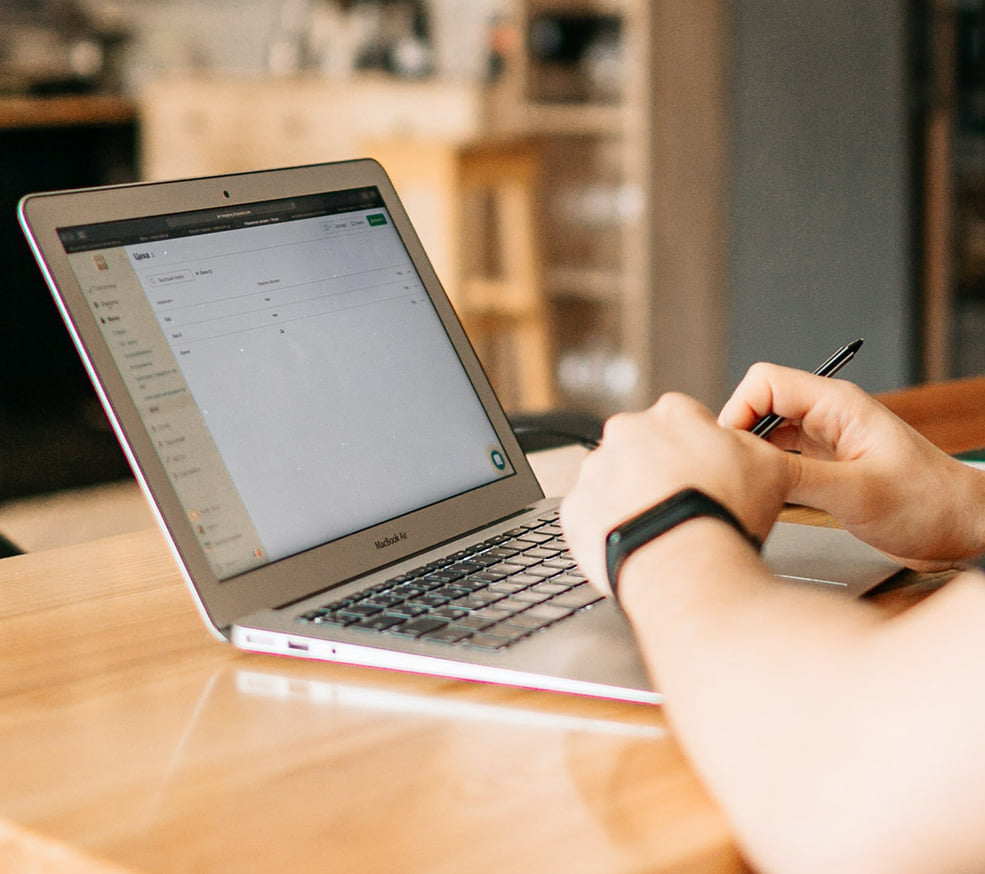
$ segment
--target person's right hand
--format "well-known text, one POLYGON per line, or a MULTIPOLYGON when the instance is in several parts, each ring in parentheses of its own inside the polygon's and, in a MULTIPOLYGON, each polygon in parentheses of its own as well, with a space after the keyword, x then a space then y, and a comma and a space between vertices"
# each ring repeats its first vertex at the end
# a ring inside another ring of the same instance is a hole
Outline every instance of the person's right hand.
POLYGON ((762 416, 773 411, 788 420, 769 438, 779 448, 800 453, 797 477, 786 500, 827 511, 853 534, 915 570, 930 571, 948 568, 985 550, 985 475, 943 453, 854 384, 775 365, 754 364, 718 416, 721 426, 747 430, 762 416))

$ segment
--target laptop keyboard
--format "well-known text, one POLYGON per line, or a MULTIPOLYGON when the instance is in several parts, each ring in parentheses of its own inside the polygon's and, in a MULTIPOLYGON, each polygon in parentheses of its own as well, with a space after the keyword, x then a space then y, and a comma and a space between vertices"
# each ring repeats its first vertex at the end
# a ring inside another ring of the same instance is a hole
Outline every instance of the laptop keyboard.
POLYGON ((341 599, 330 601, 297 617, 300 622, 349 628, 493 651, 503 649, 600 601, 602 597, 586 580, 567 551, 555 511, 474 546, 341 599))

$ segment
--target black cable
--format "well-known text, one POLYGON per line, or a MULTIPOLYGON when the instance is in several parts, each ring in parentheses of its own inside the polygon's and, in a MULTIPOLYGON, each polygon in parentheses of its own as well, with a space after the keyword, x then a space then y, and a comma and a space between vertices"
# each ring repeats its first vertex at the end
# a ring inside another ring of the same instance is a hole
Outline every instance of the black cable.
POLYGON ((517 426, 513 429, 518 438, 527 435, 549 437, 580 445, 591 450, 598 448, 599 441, 590 436, 573 432, 538 426, 517 426))

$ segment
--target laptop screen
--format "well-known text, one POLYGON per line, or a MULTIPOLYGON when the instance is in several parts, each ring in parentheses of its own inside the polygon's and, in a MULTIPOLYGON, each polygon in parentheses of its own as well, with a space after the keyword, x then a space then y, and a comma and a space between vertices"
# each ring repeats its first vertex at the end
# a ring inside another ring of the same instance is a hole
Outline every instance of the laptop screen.
POLYGON ((85 297, 216 578, 224 579, 459 495, 515 473, 375 187, 59 229, 58 234, 85 297))

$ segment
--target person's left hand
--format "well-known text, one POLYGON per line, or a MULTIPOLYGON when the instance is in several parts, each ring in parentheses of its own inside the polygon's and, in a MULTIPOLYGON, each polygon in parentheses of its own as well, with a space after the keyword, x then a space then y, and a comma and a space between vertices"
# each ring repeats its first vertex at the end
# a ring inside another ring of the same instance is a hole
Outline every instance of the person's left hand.
POLYGON ((793 479, 795 458, 750 433, 722 428, 708 409, 685 395, 670 393, 644 412, 617 414, 606 423, 601 446, 584 460, 576 485, 562 503, 562 522, 570 549, 589 578, 603 590, 607 589, 603 543, 608 530, 686 487, 696 487, 724 505, 743 522, 749 532, 764 540, 775 520, 793 479))

